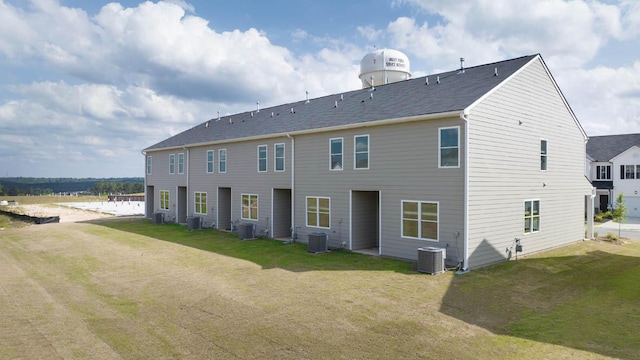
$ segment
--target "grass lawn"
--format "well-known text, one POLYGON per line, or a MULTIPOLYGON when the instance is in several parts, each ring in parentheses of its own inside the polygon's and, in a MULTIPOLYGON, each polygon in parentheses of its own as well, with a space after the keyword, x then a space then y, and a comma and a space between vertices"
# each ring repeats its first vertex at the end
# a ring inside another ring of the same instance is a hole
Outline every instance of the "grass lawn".
POLYGON ((302 244, 287 245, 271 240, 239 241, 235 235, 211 230, 192 231, 175 224, 155 225, 140 219, 110 219, 81 223, 53 224, 6 229, 0 232, 0 315, 0 358, 134 358, 395 359, 473 359, 640 358, 637 329, 640 318, 640 241, 621 245, 585 242, 460 275, 447 273, 434 276, 416 273, 414 263, 338 251, 311 255, 302 244))

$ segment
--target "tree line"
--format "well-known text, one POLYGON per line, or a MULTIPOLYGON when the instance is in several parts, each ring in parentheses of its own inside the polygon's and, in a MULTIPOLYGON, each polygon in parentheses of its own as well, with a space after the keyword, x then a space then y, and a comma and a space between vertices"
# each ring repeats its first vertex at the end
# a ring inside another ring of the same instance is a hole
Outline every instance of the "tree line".
POLYGON ((0 178, 0 195, 10 196, 41 195, 80 193, 98 195, 103 194, 127 194, 140 193, 144 192, 144 178, 108 178, 104 179, 92 178, 40 178, 18 177, 16 178, 0 178))

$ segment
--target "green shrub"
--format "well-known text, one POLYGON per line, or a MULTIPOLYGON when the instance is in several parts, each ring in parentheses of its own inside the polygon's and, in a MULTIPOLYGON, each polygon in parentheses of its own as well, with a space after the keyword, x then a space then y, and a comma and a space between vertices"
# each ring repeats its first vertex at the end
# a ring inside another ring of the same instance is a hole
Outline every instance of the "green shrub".
POLYGON ((619 240, 619 236, 613 233, 609 232, 605 237, 610 240, 616 241, 619 240))

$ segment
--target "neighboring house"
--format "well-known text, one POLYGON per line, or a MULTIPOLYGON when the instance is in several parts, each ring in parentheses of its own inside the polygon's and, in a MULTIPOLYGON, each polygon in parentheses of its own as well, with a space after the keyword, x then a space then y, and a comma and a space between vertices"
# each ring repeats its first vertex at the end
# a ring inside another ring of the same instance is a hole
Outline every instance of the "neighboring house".
POLYGON ((255 224, 258 233, 275 238, 293 238, 306 243, 310 233, 327 233, 330 246, 352 250, 373 249, 380 255, 416 261, 419 247, 446 248, 446 263, 466 269, 503 261, 515 255, 515 238, 520 239, 524 255, 584 239, 585 199, 591 209, 592 188, 585 176, 585 134, 540 55, 533 55, 337 94, 212 119, 145 149, 146 216, 161 212, 168 220, 183 223, 191 216, 203 217, 206 226, 229 230, 241 223, 255 224))
POLYGON ((587 144, 587 175, 596 189, 596 196, 594 202, 595 212, 605 212, 615 205, 618 194, 622 193, 628 211, 627 216, 640 217, 640 134, 623 134, 619 135, 596 136, 590 137, 587 144))

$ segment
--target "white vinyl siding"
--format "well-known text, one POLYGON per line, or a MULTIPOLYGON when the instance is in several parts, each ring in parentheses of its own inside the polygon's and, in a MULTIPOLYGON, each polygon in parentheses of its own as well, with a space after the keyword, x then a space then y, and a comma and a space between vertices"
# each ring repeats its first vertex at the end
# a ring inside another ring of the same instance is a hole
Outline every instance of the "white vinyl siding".
POLYGON ((214 150, 208 150, 207 153, 207 160, 206 165, 207 173, 214 173, 215 162, 214 159, 215 159, 214 154, 214 150))
POLYGON ((170 201, 169 192, 168 190, 161 190, 160 193, 160 209, 165 210, 169 210, 169 205, 170 201))
POLYGON ((438 241, 439 237, 439 228, 438 224, 439 216, 439 206, 438 202, 411 201, 403 200, 401 204, 402 206, 401 212, 402 220, 401 230, 403 238, 438 241))
POLYGON ((459 139, 460 127, 456 126, 457 127, 451 127, 439 128, 439 142, 438 163, 440 168, 458 168, 460 163, 459 139))
POLYGON ((152 156, 147 156, 146 161, 146 173, 149 175, 153 174, 152 173, 152 156))
POLYGON ((194 192, 194 212, 197 214, 207 215, 207 193, 205 192, 194 192))
POLYGON ((260 172, 266 172, 267 170, 268 154, 267 145, 259 145, 257 148, 257 171, 260 172))
POLYGON ((343 138, 331 138, 330 141, 330 170, 335 171, 343 171, 343 138))
POLYGON ((258 194, 242 194, 241 197, 242 201, 241 202, 241 218, 245 220, 258 220, 258 194))
POLYGON ((354 169, 369 169, 370 164, 369 153, 370 148, 369 135, 355 135, 354 138, 354 169))
POLYGON ((542 171, 546 171, 547 169, 548 154, 547 149, 547 140, 541 139, 540 144, 540 170, 542 171))
POLYGON ((279 172, 285 171, 285 144, 283 143, 277 143, 279 144, 274 144, 274 171, 279 172))
POLYGON ((218 155, 218 166, 219 168, 218 172, 221 173, 226 173, 227 169, 227 153, 226 149, 220 149, 218 155))
POLYGON ((184 172, 184 153, 179 153, 178 156, 178 172, 179 174, 183 174, 184 172))
POLYGON ((306 223, 307 227, 330 228, 331 206, 330 202, 330 198, 326 197, 306 197, 306 205, 307 219, 306 223))
POLYGON ((524 232, 525 234, 538 232, 540 229, 540 200, 528 200, 524 202, 524 232))
POLYGON ((175 154, 170 154, 169 157, 169 173, 171 174, 175 174, 175 154))

